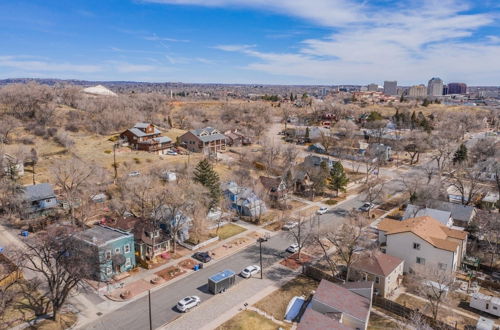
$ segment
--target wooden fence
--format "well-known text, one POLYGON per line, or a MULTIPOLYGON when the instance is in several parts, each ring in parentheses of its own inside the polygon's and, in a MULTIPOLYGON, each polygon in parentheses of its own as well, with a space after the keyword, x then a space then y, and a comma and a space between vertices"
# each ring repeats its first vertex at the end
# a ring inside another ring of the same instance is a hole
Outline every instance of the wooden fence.
POLYGON ((434 329, 447 330, 454 330, 457 328, 440 321, 435 321, 430 317, 415 310, 402 305, 394 301, 390 300, 377 296, 373 296, 372 304, 378 307, 402 317, 408 319, 417 314, 427 323, 431 325, 434 329))

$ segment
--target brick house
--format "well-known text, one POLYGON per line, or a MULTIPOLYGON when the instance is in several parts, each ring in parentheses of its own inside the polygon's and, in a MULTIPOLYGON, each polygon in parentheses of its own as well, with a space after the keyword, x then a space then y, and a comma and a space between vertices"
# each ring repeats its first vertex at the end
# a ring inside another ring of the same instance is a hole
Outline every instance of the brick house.
POLYGON ((224 134, 226 137, 226 142, 228 146, 244 146, 251 145, 251 139, 247 137, 236 129, 234 130, 230 130, 225 132, 224 134))
POLYGON ((226 136, 216 129, 211 127, 207 127, 201 129, 191 130, 179 137, 180 142, 191 152, 200 152, 206 154, 214 154, 218 152, 225 151, 226 147, 226 136))
POLYGON ((136 123, 133 127, 120 134, 120 138, 124 141, 128 143, 128 145, 134 149, 139 150, 161 154, 164 154, 172 145, 172 141, 169 137, 161 136, 161 131, 159 130, 153 125, 149 123, 136 123))

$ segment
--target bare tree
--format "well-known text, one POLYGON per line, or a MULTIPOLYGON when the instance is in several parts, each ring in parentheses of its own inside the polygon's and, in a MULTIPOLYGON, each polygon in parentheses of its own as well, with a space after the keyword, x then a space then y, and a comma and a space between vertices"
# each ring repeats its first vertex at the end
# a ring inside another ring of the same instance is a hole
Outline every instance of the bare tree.
POLYGON ((50 228, 46 233, 41 233, 31 240, 25 242, 25 248, 20 251, 17 259, 19 267, 32 273, 35 277, 30 280, 28 290, 24 290, 23 294, 28 302, 38 302, 40 309, 37 311, 46 314, 52 313, 52 320, 58 320, 59 313, 69 297, 78 290, 84 278, 91 277, 98 265, 93 265, 90 260, 94 260, 89 251, 78 248, 73 237, 75 231, 71 228, 59 226, 50 228))
POLYGON ((62 160, 55 163, 52 169, 52 174, 56 183, 59 187, 64 198, 68 205, 70 213, 71 219, 74 222, 78 220, 75 214, 76 209, 83 199, 90 198, 92 189, 96 187, 96 183, 93 179, 98 178, 99 168, 94 165, 86 163, 76 158, 73 158, 69 160, 62 160))
POLYGON ((428 305, 431 310, 433 320, 437 321, 441 305, 447 301, 448 293, 452 291, 455 278, 454 277, 452 272, 448 269, 442 269, 433 265, 426 266, 422 265, 418 265, 411 275, 409 280, 410 286, 415 292, 427 300, 428 305))
POLYGON ((481 241, 486 243, 486 249, 481 250, 485 252, 490 255, 490 267, 493 267, 497 260, 500 253, 500 221, 498 221, 498 214, 490 211, 478 210, 474 221, 477 222, 477 234, 480 240, 481 241))
POLYGON ((358 213, 352 213, 346 221, 339 226, 331 227, 318 233, 317 241, 322 248, 324 253, 324 257, 327 261, 334 277, 338 265, 335 259, 336 257, 346 266, 346 281, 348 281, 350 277, 350 272, 352 264, 357 260, 360 255, 359 252, 369 247, 366 239, 364 236, 364 231, 369 225, 369 219, 358 213), (325 246, 321 241, 321 239, 325 239, 329 241, 335 249, 334 254, 329 254, 325 246))
MULTIPOLYGON (((365 201, 369 203, 374 204, 378 202, 382 202, 384 198, 383 197, 385 190, 385 184, 383 180, 374 178, 376 179, 371 179, 366 183, 364 185, 362 189, 362 190, 365 195, 365 201)), ((367 216, 369 217, 371 208, 369 208, 367 212, 367 216)))
POLYGON ((461 197, 461 203, 464 205, 469 205, 474 203, 476 199, 481 193, 483 191, 483 187, 480 182, 480 178, 481 172, 477 170, 464 167, 461 167, 449 174, 449 176, 451 187, 453 187, 460 193, 461 197))
POLYGON ((297 226, 289 230, 288 236, 291 238, 298 247, 297 260, 300 260, 300 257, 302 249, 311 243, 313 238, 314 216, 312 216, 307 219, 299 214, 297 221, 297 226))
POLYGON ((262 157, 263 161, 266 166, 266 169, 268 173, 270 173, 274 167, 282 152, 281 147, 281 146, 270 141, 266 142, 268 143, 264 143, 264 147, 262 150, 262 157))

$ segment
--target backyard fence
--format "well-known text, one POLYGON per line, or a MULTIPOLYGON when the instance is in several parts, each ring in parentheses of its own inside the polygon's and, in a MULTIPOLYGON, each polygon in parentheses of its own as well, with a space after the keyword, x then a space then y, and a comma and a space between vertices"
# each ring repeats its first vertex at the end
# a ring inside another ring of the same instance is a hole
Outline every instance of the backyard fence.
POLYGON ((304 267, 304 271, 303 273, 307 276, 317 281, 321 281, 323 279, 330 281, 330 282, 343 284, 345 282, 344 281, 329 274, 318 268, 311 265, 308 265, 304 267))
POLYGON ((389 312, 393 313, 406 319, 409 319, 416 314, 420 316, 426 323, 430 324, 433 328, 443 330, 454 330, 458 328, 451 326, 443 322, 439 321, 435 321, 430 317, 415 310, 408 307, 402 305, 394 301, 383 298, 378 296, 374 296, 372 302, 374 306, 381 308, 389 312))

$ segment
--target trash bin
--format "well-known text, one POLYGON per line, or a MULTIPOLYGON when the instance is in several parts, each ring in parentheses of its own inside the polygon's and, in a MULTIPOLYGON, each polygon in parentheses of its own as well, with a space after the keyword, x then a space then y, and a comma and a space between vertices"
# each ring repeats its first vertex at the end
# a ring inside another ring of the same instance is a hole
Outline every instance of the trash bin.
POLYGON ((203 263, 199 263, 201 264, 198 264, 199 269, 203 269, 203 263))
POLYGON ((21 234, 21 236, 26 237, 28 237, 28 233, 29 235, 28 231, 22 231, 21 234))
POLYGON ((3 247, 0 247, 0 253, 2 253, 4 249, 3 247))
POLYGON ((195 270, 193 271, 198 271, 199 270, 199 266, 197 263, 196 265, 194 265, 193 269, 195 270))

